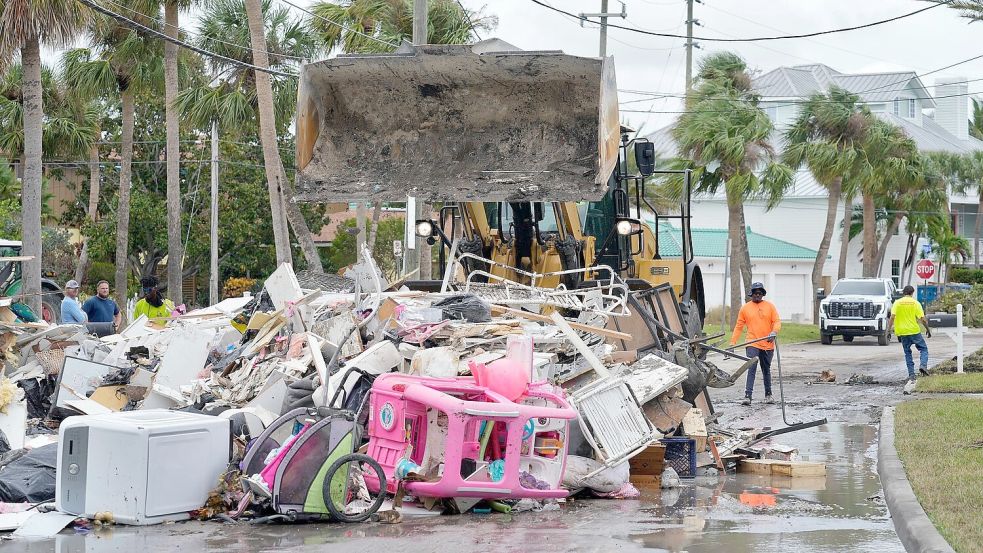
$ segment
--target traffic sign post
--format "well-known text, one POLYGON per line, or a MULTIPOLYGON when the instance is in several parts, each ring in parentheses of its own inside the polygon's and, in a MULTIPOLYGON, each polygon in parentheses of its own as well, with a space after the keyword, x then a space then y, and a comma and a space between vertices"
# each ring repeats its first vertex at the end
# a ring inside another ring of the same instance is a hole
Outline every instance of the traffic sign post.
POLYGON ((915 269, 916 275, 926 281, 926 282, 934 276, 936 271, 934 263, 930 260, 924 259, 917 262, 915 269))

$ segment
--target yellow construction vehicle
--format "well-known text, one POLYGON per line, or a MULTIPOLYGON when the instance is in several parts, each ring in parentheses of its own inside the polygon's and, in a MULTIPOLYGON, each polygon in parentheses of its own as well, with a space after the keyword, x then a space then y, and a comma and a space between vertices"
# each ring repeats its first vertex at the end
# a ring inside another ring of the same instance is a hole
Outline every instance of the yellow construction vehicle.
POLYGON ((347 55, 303 66, 300 79, 297 128, 298 199, 302 201, 406 201, 407 197, 441 203, 437 218, 415 221, 417 233, 432 244, 440 241, 440 265, 451 248, 492 261, 483 268, 495 276, 521 282, 527 274, 548 275, 536 283, 540 286, 588 287, 595 272, 570 270, 609 266, 633 289, 671 284, 687 317, 698 328, 705 314, 702 274, 694 262, 690 234, 688 173, 682 173, 686 192, 676 214, 659 213, 645 198, 645 179, 656 173, 653 144, 629 138, 632 131, 620 125, 613 58, 581 58, 554 51, 522 51, 494 38, 469 46, 405 46, 391 54, 347 55), (660 254, 660 233, 673 241, 671 255, 660 254))

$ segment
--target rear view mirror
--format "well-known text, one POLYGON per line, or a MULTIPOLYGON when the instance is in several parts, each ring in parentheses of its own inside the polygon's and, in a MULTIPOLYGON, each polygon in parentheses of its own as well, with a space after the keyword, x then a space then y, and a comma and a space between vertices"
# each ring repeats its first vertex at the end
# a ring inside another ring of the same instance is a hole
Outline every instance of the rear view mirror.
POLYGON ((896 301, 902 298, 903 297, 903 293, 899 291, 895 290, 891 295, 892 299, 892 301, 896 301))
POLYGON ((647 142, 636 142, 634 146, 636 164, 641 175, 645 176, 649 176, 653 174, 655 170, 655 154, 654 143, 647 142))

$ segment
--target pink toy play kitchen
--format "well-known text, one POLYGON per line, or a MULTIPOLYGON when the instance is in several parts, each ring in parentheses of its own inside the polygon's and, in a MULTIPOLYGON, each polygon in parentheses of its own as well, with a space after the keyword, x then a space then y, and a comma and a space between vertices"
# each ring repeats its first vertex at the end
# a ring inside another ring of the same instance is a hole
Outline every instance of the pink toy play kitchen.
MULTIPOLYGON (((473 378, 433 378, 392 373, 379 376, 373 384, 370 402, 368 455, 377 460, 385 471, 388 492, 394 493, 406 466, 419 465, 417 473, 428 481, 406 481, 405 488, 410 495, 422 497, 531 498, 540 499, 565 497, 567 493, 560 485, 566 459, 566 442, 570 421, 578 415, 554 387, 546 382, 528 384, 524 393, 514 402, 485 386, 478 385, 473 378)), ((379 489, 380 484, 366 476, 369 489, 379 489)))

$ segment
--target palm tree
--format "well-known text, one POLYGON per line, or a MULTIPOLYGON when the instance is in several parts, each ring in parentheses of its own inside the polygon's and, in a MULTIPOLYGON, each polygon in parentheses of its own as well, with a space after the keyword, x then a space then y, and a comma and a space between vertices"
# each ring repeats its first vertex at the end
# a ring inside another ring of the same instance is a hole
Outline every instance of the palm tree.
POLYGON ((6 65, 16 51, 20 51, 22 74, 24 148, 21 157, 23 161, 22 188, 23 253, 33 258, 23 263, 23 290, 28 305, 38 313, 41 308, 41 266, 42 260, 41 227, 42 161, 43 154, 42 135, 44 114, 42 90, 41 44, 58 47, 67 46, 91 19, 91 13, 75 0, 48 0, 44 2, 29 0, 0 0, 0 66, 6 65))
MULTIPOLYGON (((677 145, 680 159, 675 162, 693 167, 697 192, 713 193, 723 186, 728 202, 728 229, 731 242, 731 323, 735 321, 743 299, 741 288, 750 289, 751 272, 743 205, 746 198, 764 196, 772 207, 793 181, 794 173, 789 167, 778 162, 769 138, 774 129, 771 121, 759 105, 759 97, 751 90, 751 78, 746 63, 736 54, 725 52, 710 55, 702 60, 686 110, 672 126, 671 133, 677 145)), ((678 198, 680 191, 679 180, 669 181, 670 194, 678 198)))
MULTIPOLYGON (((338 49, 346 53, 377 53, 393 51, 401 42, 412 40, 413 0, 343 0, 336 2, 321 0, 310 7, 315 16, 309 23, 329 50, 338 49)), ((488 31, 497 26, 497 17, 487 16, 478 11, 468 10, 455 0, 429 0, 428 5, 428 29, 427 44, 469 44, 478 39, 477 30, 488 31)))
POLYGON ((954 262, 963 262, 970 254, 969 242, 966 238, 959 235, 953 230, 946 217, 935 217, 929 225, 929 236, 932 241, 932 250, 940 264, 940 272, 945 275, 944 283, 948 285, 949 279, 948 267, 954 262))
MULTIPOLYGON (((213 121, 234 134, 249 134, 256 126, 258 108, 254 73, 241 66, 214 58, 211 62, 214 77, 211 83, 200 83, 184 90, 178 96, 177 105, 189 123, 203 129, 210 128, 213 121)), ((247 17, 243 0, 218 0, 209 4, 201 16, 197 41, 198 46, 230 58, 249 63, 253 61, 247 17)), ((283 72, 295 70, 301 60, 312 59, 321 52, 321 47, 300 19, 293 17, 287 9, 273 7, 271 0, 264 0, 262 7, 270 68, 283 72)), ((296 110, 297 86, 296 79, 270 75, 277 133, 286 133, 296 110)), ((285 200, 286 215, 304 254, 308 267, 317 271, 323 270, 313 236, 297 204, 285 200)), ((285 177, 285 173, 281 176, 288 198, 293 196, 292 183, 285 177)))
POLYGON ((974 262, 977 269, 981 268, 980 252, 981 230, 983 230, 983 151, 973 151, 959 157, 955 170, 957 176, 953 189, 958 192, 967 193, 974 192, 978 197, 973 245, 974 257, 974 262))
MULTIPOLYGON (((792 168, 806 165, 819 183, 826 187, 828 195, 826 223, 811 276, 813 291, 821 286, 825 262, 834 230, 839 199, 842 194, 844 178, 857 169, 858 161, 861 157, 859 148, 865 137, 872 115, 856 95, 833 85, 826 93, 815 92, 803 106, 797 118, 785 133, 786 148, 783 154, 783 161, 792 168)), ((818 324, 819 302, 817 298, 814 303, 813 320, 818 324)))
POLYGON ((971 98, 973 108, 972 119, 970 125, 970 134, 976 138, 983 140, 983 102, 975 98, 971 98))
POLYGON ((874 119, 863 146, 864 156, 862 166, 858 171, 858 182, 863 201, 864 226, 863 235, 863 277, 875 277, 877 273, 878 246, 876 236, 877 228, 875 218, 875 198, 888 193, 897 187, 899 182, 904 182, 914 178, 917 168, 913 162, 918 156, 917 146, 900 128, 879 119, 874 119))
MULTIPOLYGON (((328 51, 339 50, 345 53, 377 53, 393 51, 399 44, 412 40, 413 0, 343 0, 338 3, 322 0, 313 5, 311 9, 315 16, 311 19, 310 24, 323 42, 328 51)), ((431 0, 427 3, 428 21, 427 44, 469 44, 478 39, 478 30, 487 31, 497 26, 497 18, 464 8, 462 4, 454 0, 431 0)), ((431 277, 430 247, 420 247, 420 279, 427 279, 431 277)), ((368 232, 368 242, 373 248, 382 206, 382 202, 376 202, 368 232)), ((357 226, 363 230, 358 236, 365 236, 364 205, 359 205, 357 226)), ((433 210, 429 204, 424 204, 423 210, 428 214, 433 210)))
MULTIPOLYGON (((90 39, 92 49, 80 48, 67 51, 63 56, 62 65, 66 78, 74 83, 79 93, 104 99, 109 103, 114 103, 118 94, 120 100, 121 136, 119 196, 117 208, 116 244, 114 285, 117 302, 125 306, 127 294, 128 244, 136 97, 139 93, 159 85, 163 78, 160 61, 160 44, 110 20, 100 20, 92 29, 90 39)), ((148 25, 152 23, 151 12, 141 16, 129 15, 148 25)))

